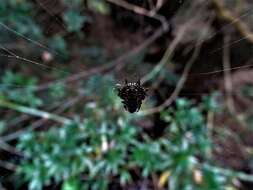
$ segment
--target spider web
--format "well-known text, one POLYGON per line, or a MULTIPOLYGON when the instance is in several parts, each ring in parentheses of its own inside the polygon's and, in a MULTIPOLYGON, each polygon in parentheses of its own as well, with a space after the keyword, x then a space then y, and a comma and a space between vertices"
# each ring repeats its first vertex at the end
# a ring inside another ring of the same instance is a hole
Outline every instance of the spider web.
MULTIPOLYGON (((19 55, 8 48, 0 42, 0 48, 7 54, 1 53, 0 57, 4 57, 10 59, 14 59, 18 60, 22 64, 27 64, 28 67, 31 64, 41 69, 42 71, 53 70, 59 71, 59 72, 72 75, 77 73, 67 71, 59 66, 50 66, 46 64, 30 59, 22 55, 19 55)), ((58 52, 57 52, 41 42, 38 41, 24 35, 13 29, 1 22, 0 23, 0 27, 6 31, 6 32, 11 33, 24 40, 34 45, 43 50, 45 50, 51 53, 55 56, 60 56, 58 57, 65 56, 58 52)), ((212 75, 223 72, 227 70, 232 71, 236 70, 240 70, 253 67, 253 64, 247 64, 247 65, 232 67, 229 69, 222 69, 200 73, 189 73, 188 77, 194 76, 200 76, 202 75, 207 76, 212 75)), ((208 37, 209 40, 215 37, 219 33, 223 32, 226 28, 231 26, 233 23, 237 22, 241 19, 245 18, 253 14, 252 8, 235 19, 231 22, 225 25, 219 30, 215 32, 208 37)), ((35 1, 41 6, 50 16, 54 18, 55 22, 59 25, 66 31, 67 28, 48 8, 42 3, 38 0, 35 1)), ((242 37, 225 45, 225 46, 230 47, 235 45, 247 39, 246 37, 242 37)), ((22 90, 28 88, 24 85, 6 84, 0 84, 0 86, 10 86, 22 90)), ((219 52, 224 50, 224 46, 216 49, 209 52, 209 55, 214 55, 219 52)), ((195 96, 209 94, 207 93, 182 93, 182 95, 191 95, 195 96)), ((138 79, 140 76, 136 73, 134 73, 134 79, 138 79)), ((130 73, 134 70, 129 70, 130 73)), ((55 3, 52 0, 51 3, 55 3)), ((3 179, 6 176, 2 176, 3 179)))
MULTIPOLYGON (((7 53, 5 54, 0 54, 0 57, 6 57, 10 59, 15 59, 19 61, 23 64, 32 64, 44 70, 54 70, 67 74, 77 74, 72 72, 68 71, 56 66, 49 66, 40 62, 33 60, 17 54, 6 47, 2 44, 0 42, 0 49, 7 53)), ((57 52, 46 45, 38 41, 24 35, 13 29, 1 22, 0 23, 0 27, 1 27, 6 30, 6 32, 12 33, 18 37, 21 38, 34 45, 41 49, 45 50, 51 53, 55 56, 65 56, 58 52, 57 52)), ((247 65, 232 67, 229 69, 222 69, 200 73, 189 73, 188 77, 195 76, 207 75, 211 75, 223 72, 227 70, 233 71, 234 70, 239 70, 252 67, 253 65, 253 64, 249 64, 247 65)), ((228 27, 229 27, 234 23, 238 22, 240 20, 249 16, 253 13, 253 12, 252 8, 246 11, 246 12, 239 16, 231 22, 227 24, 226 24, 219 30, 215 32, 208 37, 209 40, 216 36, 218 34, 222 32, 228 27)), ((41 8, 45 10, 47 14, 54 18, 55 22, 59 25, 65 30, 68 28, 45 6, 45 3, 41 3, 39 0, 35 0, 41 8)), ((242 37, 227 44, 225 45, 229 47, 230 47, 235 45, 247 39, 247 35, 246 37, 242 37)), ((209 52, 209 55, 213 55, 220 51, 222 51, 225 47, 221 47, 216 49, 209 52)), ((22 88, 26 88, 26 86, 20 86, 9 84, 0 84, 0 86, 11 86, 16 87, 22 89, 22 88)), ((138 78, 137 74, 135 73, 134 72, 135 76, 134 78, 138 78)), ((55 1, 51 1, 52 4, 55 1)), ((201 94, 205 94, 207 93, 203 93, 201 94)))

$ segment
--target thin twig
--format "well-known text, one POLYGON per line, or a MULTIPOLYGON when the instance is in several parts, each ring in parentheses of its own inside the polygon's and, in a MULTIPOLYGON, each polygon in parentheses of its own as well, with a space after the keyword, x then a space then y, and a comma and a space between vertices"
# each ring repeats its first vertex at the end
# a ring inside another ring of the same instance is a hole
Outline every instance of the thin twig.
POLYGON ((175 89, 168 99, 162 104, 161 105, 151 109, 144 111, 143 111, 142 115, 148 115, 156 113, 161 111, 165 108, 172 104, 178 96, 183 87, 186 80, 189 72, 199 53, 201 46, 202 45, 198 44, 194 51, 193 55, 186 65, 184 69, 183 73, 175 89))
POLYGON ((6 187, 5 189, 1 183, 0 184, 0 190, 7 190, 6 187))
POLYGON ((108 71, 112 69, 116 66, 122 66, 122 68, 124 64, 127 64, 124 61, 134 56, 150 45, 156 40, 164 34, 167 30, 166 31, 162 28, 164 27, 161 27, 157 29, 156 32, 142 43, 128 52, 126 53, 125 53, 114 60, 101 66, 96 67, 89 70, 86 70, 76 74, 70 76, 64 79, 50 82, 39 86, 36 89, 37 91, 44 90, 56 84, 57 83, 68 83, 83 79, 88 77, 94 74, 98 73, 102 73, 108 71))
POLYGON ((183 87, 186 80, 194 62, 195 62, 199 54, 199 52, 201 48, 204 41, 203 42, 202 36, 205 36, 206 30, 204 30, 196 45, 195 49, 192 56, 185 66, 183 73, 175 89, 168 99, 162 104, 161 105, 142 112, 139 114, 144 115, 148 115, 156 113, 161 111, 173 103, 178 96, 183 87))
MULTIPOLYGON (((11 141, 18 138, 20 136, 25 133, 29 129, 25 128, 20 130, 19 130, 13 133, 3 136, 0 140, 4 142, 11 141)), ((55 111, 55 114, 61 114, 63 111, 77 103, 82 97, 83 99, 83 95, 80 95, 75 98, 70 100, 63 104, 60 108, 55 111)), ((38 120, 31 125, 29 127, 30 130, 34 130, 42 126, 48 119, 43 118, 38 120)))
POLYGON ((14 110, 24 113, 32 115, 46 119, 55 121, 56 122, 64 124, 71 123, 71 120, 60 116, 43 111, 37 109, 24 106, 20 105, 4 100, 0 100, 0 107, 3 107, 14 110))
MULTIPOLYGON (((32 116, 25 114, 21 115, 20 117, 12 119, 8 124, 8 128, 12 130, 17 128, 19 125, 19 124, 28 120, 32 118, 30 117, 32 116)), ((48 109, 47 108, 47 112, 50 112, 56 108, 60 106, 58 105, 63 105, 59 103, 55 103, 51 105, 50 105, 48 109)))
POLYGON ((59 18, 58 19, 56 15, 47 8, 45 4, 40 2, 40 0, 36 0, 36 1, 41 8, 47 12, 50 16, 54 18, 59 25, 66 31, 68 31, 67 26, 63 23, 65 22, 62 22, 59 18))
POLYGON ((164 2, 164 0, 157 0, 156 7, 155 6, 155 11, 157 11, 163 6, 164 2))
POLYGON ((147 74, 143 77, 142 76, 141 82, 144 83, 148 82, 150 80, 163 69, 164 66, 172 56, 178 44, 182 39, 184 36, 186 32, 188 27, 191 25, 190 22, 182 26, 182 28, 180 28, 178 33, 177 34, 176 38, 171 42, 167 49, 162 58, 152 71, 147 74))
POLYGON ((235 177, 241 180, 247 181, 249 182, 253 182, 253 175, 248 174, 241 172, 235 171, 228 169, 218 167, 210 165, 206 163, 204 163, 203 165, 202 163, 202 168, 203 166, 207 169, 216 173, 230 177, 235 177))
POLYGON ((226 101, 227 107, 230 113, 234 115, 235 115, 236 120, 243 126, 245 127, 247 126, 247 122, 246 122, 244 117, 243 114, 237 113, 235 106, 235 104, 233 98, 233 86, 231 74, 230 55, 230 50, 229 46, 226 45, 229 44, 231 36, 228 32, 224 37, 224 43, 223 60, 224 78, 224 82, 226 97, 226 101))
POLYGON ((161 22, 162 25, 164 30, 167 31, 168 27, 168 25, 165 17, 159 14, 157 14, 157 12, 153 10, 150 11, 142 7, 140 7, 136 5, 129 3, 123 0, 106 0, 109 2, 124 8, 133 12, 137 14, 143 15, 148 17, 151 18, 155 19, 161 22))
POLYGON ((224 83, 226 95, 226 98, 227 106, 231 113, 235 113, 234 100, 233 102, 232 91, 233 89, 231 75, 230 55, 230 48, 227 46, 225 45, 228 44, 230 42, 230 38, 231 38, 230 34, 226 34, 224 37, 224 43, 223 60, 224 78, 224 83))
POLYGON ((248 25, 241 20, 234 16, 232 12, 225 8, 225 7, 221 0, 213 0, 213 3, 218 12, 219 16, 230 23, 232 23, 235 27, 240 33, 243 37, 243 39, 247 39, 249 42, 253 43, 253 33, 250 29, 248 25))
POLYGON ((23 158, 24 154, 23 153, 17 150, 16 149, 16 148, 2 141, 0 137, 0 149, 2 149, 6 151, 15 155, 22 156, 23 158))
POLYGON ((1 160, 0 161, 0 167, 4 168, 11 171, 16 171, 16 167, 17 169, 16 165, 12 164, 12 163, 1 160))

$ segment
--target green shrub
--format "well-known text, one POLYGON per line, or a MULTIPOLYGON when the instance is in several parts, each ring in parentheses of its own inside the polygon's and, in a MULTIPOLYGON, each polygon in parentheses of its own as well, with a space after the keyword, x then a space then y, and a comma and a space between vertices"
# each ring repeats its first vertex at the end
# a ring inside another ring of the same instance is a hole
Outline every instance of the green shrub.
MULTIPOLYGON (((13 30, 27 37, 33 38, 35 39, 39 39, 43 37, 42 32, 40 28, 33 19, 34 18, 33 5, 30 1, 26 0, 2 0, 0 6, 0 22, 8 26, 13 30)), ((5 30, 7 28, 3 28, 3 24, 2 26, 1 24, 0 31, 5 31, 3 34, 11 34, 5 30)), ((1 39, 5 40, 8 39, 8 35, 1 35, 1 39)))
POLYGON ((204 105, 195 106, 189 101, 185 99, 178 99, 175 109, 170 109, 163 112, 162 116, 165 121, 169 122, 168 126, 164 135, 157 139, 153 139, 147 135, 137 126, 133 125, 133 117, 129 114, 123 112, 120 102, 113 90, 113 79, 110 77, 102 77, 98 75, 90 79, 84 89, 87 96, 94 97, 94 101, 89 102, 85 106, 85 118, 83 121, 77 120, 70 124, 56 127, 47 131, 39 132, 30 132, 20 138, 17 147, 26 154, 26 158, 20 164, 17 174, 22 178, 23 182, 29 182, 29 189, 42 189, 42 187, 53 183, 62 184, 62 189, 108 189, 109 183, 113 182, 112 179, 118 179, 122 185, 131 182, 133 169, 140 171, 140 177, 147 178, 154 174, 159 175, 167 171, 172 174, 167 179, 168 185, 168 189, 172 190, 185 189, 225 189, 226 178, 205 168, 203 164, 212 164, 210 153, 212 144, 206 124, 204 105), (201 183, 193 177, 195 171, 199 171, 203 176, 201 183))
POLYGON ((27 105, 33 107, 42 106, 43 102, 40 98, 36 96, 34 89, 35 89, 37 84, 37 80, 33 77, 27 77, 21 74, 12 72, 7 70, 0 80, 1 85, 0 90, 0 97, 23 105, 27 105))

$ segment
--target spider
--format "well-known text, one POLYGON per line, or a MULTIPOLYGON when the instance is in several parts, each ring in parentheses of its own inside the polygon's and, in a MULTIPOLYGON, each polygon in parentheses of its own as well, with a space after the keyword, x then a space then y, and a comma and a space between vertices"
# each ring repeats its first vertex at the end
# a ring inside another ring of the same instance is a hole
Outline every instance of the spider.
POLYGON ((118 84, 117 83, 116 87, 118 91, 118 95, 122 100, 125 110, 126 110, 131 113, 138 112, 141 106, 142 102, 145 98, 147 95, 147 93, 146 93, 148 89, 147 89, 142 86, 141 85, 140 80, 134 83, 128 83, 128 81, 126 79, 124 85, 118 84))

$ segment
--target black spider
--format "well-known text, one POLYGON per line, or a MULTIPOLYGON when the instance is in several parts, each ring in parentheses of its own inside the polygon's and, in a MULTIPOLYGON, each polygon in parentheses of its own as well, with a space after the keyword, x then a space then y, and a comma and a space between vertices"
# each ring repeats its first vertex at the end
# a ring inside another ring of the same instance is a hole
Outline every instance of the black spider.
POLYGON ((145 98, 147 95, 147 89, 141 86, 140 81, 139 79, 136 83, 128 83, 127 79, 126 81, 125 79, 125 85, 117 84, 118 95, 122 100, 123 105, 124 103, 124 108, 131 113, 138 112, 141 106, 142 102, 145 98))

